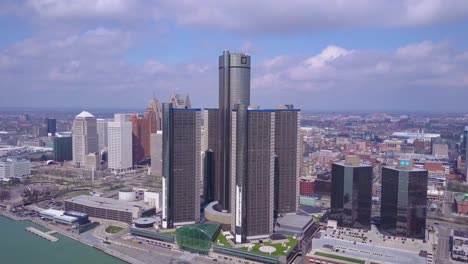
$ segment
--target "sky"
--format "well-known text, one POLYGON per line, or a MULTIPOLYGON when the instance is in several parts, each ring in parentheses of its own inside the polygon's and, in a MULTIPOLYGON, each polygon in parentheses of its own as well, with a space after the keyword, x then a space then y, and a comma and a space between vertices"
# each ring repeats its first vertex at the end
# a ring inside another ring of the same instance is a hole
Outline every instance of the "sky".
POLYGON ((379 111, 468 112, 468 0, 295 0, 283 1, 261 0, 72 0, 0 0, 0 107, 89 108, 127 108, 144 110, 153 94, 162 102, 168 101, 171 93, 189 93, 194 108, 218 107, 218 56, 225 50, 244 52, 252 56, 251 82, 251 104, 271 108, 281 104, 292 104, 304 110, 319 111, 379 111))

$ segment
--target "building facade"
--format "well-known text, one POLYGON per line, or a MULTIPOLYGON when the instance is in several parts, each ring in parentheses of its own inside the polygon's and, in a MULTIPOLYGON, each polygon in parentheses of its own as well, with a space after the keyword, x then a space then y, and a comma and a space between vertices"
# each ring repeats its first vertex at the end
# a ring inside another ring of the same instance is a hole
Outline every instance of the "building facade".
POLYGON ((400 160, 397 167, 382 167, 382 174, 381 199, 381 227, 383 232, 393 235, 422 239, 426 238, 425 237, 427 198, 427 192, 428 174, 427 170, 412 167, 411 161, 400 160))
POLYGON ((215 163, 218 164, 218 172, 214 175, 218 178, 214 181, 221 183, 222 189, 216 189, 215 197, 219 197, 219 205, 225 210, 230 211, 231 183, 232 182, 230 173, 231 169, 231 119, 232 111, 236 104, 242 104, 246 106, 250 106, 250 71, 251 59, 248 55, 240 53, 231 53, 225 50, 219 58, 219 129, 217 157, 215 163))
POLYGON ((231 231, 235 236, 236 243, 244 243, 248 240, 266 238, 270 236, 273 232, 274 194, 274 161, 275 139, 275 115, 274 110, 267 110, 247 109, 246 105, 238 104, 235 112, 232 113, 232 125, 231 172, 232 178, 231 187, 231 213, 231 231))
POLYGON ((55 135, 56 131, 56 119, 52 118, 45 118, 44 124, 47 130, 47 134, 53 136, 55 135))
POLYGON ((58 135, 53 139, 53 142, 54 160, 60 162, 69 161, 73 159, 73 150, 72 148, 73 144, 71 135, 66 136, 58 135))
POLYGON ((333 163, 332 167, 331 194, 331 204, 330 219, 337 221, 338 226, 347 228, 370 229, 371 227, 372 193, 372 176, 373 168, 369 165, 362 164, 357 157, 348 156, 345 161, 333 163))
POLYGON ((156 133, 151 134, 151 174, 161 176, 162 174, 162 132, 161 130, 156 133))
POLYGON ((29 160, 24 159, 6 158, 8 159, 4 159, 0 160, 0 178, 5 178, 20 177, 29 176, 31 173, 30 164, 31 164, 29 160))
POLYGON ((132 149, 132 124, 129 120, 130 115, 124 114, 115 114, 114 121, 108 123, 108 168, 115 172, 121 172, 131 170, 133 166, 132 149))
POLYGON ((208 203, 212 201, 219 201, 222 199, 221 195, 223 188, 223 182, 219 176, 220 169, 217 157, 218 153, 219 121, 219 111, 215 107, 210 109, 204 109, 203 114, 203 136, 202 140, 203 164, 204 190, 206 202, 208 203))
POLYGON ((275 111, 275 198, 275 215, 279 214, 296 213, 299 200, 299 189, 300 163, 302 159, 301 148, 301 140, 299 132, 300 126, 300 110, 296 109, 291 105, 286 105, 275 111))
POLYGON ((162 165, 163 171, 162 175, 163 179, 162 190, 163 194, 162 211, 162 222, 164 228, 171 228, 177 226, 198 223, 200 220, 200 204, 199 181, 201 170, 200 152, 201 150, 201 109, 177 108, 173 108, 171 103, 163 103, 163 114, 162 154, 163 160, 162 165))
POLYGON ((141 117, 137 114, 133 114, 130 118, 132 125, 132 136, 133 162, 136 164, 147 159, 151 156, 150 146, 151 136, 151 124, 149 118, 145 117, 141 117))
POLYGON ((172 107, 175 108, 191 108, 191 104, 190 99, 188 94, 179 94, 175 93, 170 96, 169 103, 172 103, 172 107))
POLYGON ((84 111, 75 117, 73 124, 72 134, 73 152, 73 161, 77 167, 84 166, 86 157, 90 153, 94 153, 99 151, 98 146, 97 123, 96 118, 88 112, 84 111))

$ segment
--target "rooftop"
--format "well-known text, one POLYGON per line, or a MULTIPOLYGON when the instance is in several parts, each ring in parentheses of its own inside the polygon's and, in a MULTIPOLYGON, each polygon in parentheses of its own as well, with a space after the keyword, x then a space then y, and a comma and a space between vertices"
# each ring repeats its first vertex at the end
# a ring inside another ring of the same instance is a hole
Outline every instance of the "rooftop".
POLYGON ((82 111, 81 113, 76 116, 76 118, 92 118, 95 116, 90 113, 86 111, 82 111))
POLYGON ((468 238, 468 231, 466 231, 454 230, 454 236, 462 237, 464 238, 468 238))
POLYGON ((355 165, 347 163, 344 161, 338 161, 340 162, 335 162, 333 163, 341 166, 352 167, 372 167, 372 165, 363 163, 359 163, 359 165, 355 165))
POLYGON ((116 199, 100 197, 96 196, 80 195, 66 200, 66 201, 75 203, 91 207, 96 207, 106 209, 110 209, 120 211, 131 212, 134 206, 138 206, 145 210, 153 208, 141 202, 131 202, 118 200, 116 199))
POLYGON ((292 214, 287 214, 282 217, 277 218, 277 223, 281 226, 288 226, 292 227, 303 228, 313 221, 313 218, 307 216, 292 214))

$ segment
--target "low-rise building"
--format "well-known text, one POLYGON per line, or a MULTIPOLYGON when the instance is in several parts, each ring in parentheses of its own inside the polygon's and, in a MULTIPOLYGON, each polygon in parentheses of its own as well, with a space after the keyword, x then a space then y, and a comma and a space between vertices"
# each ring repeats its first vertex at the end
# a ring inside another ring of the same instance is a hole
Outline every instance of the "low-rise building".
POLYGON ((468 262, 468 232, 464 231, 453 230, 453 240, 451 252, 452 256, 452 259, 460 261, 468 262))
POLYGON ((454 208, 458 214, 468 214, 468 193, 459 193, 454 196, 454 208))
POLYGON ((7 158, 8 159, 4 159, 0 160, 0 178, 7 178, 18 177, 18 178, 30 175, 31 173, 30 165, 30 161, 25 159, 21 159, 7 158))

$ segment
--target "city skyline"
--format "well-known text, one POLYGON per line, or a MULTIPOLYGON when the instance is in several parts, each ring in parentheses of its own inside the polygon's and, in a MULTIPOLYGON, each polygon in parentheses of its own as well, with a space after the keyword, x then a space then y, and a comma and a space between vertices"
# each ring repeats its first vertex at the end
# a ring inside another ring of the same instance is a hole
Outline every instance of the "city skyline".
POLYGON ((322 5, 314 0, 309 3, 292 2, 286 8, 261 2, 253 3, 239 1, 217 5, 210 3, 201 6, 191 0, 182 6, 164 1, 144 4, 132 1, 97 2, 84 0, 71 2, 33 0, 29 1, 1 1, 0 20, 4 22, 0 29, 5 37, 0 40, 0 71, 2 96, 0 104, 5 107, 34 107, 135 108, 145 105, 154 92, 158 99, 167 98, 173 93, 190 94, 194 107, 217 107, 217 65, 210 58, 221 50, 234 50, 252 55, 252 101, 267 108, 273 108, 280 104, 291 103, 303 110, 344 111, 414 111, 455 112, 468 111, 463 99, 468 96, 467 82, 464 72, 468 64, 468 39, 464 33, 468 20, 468 4, 461 1, 440 2, 436 1, 363 1, 357 4, 338 1, 334 4, 322 5))

